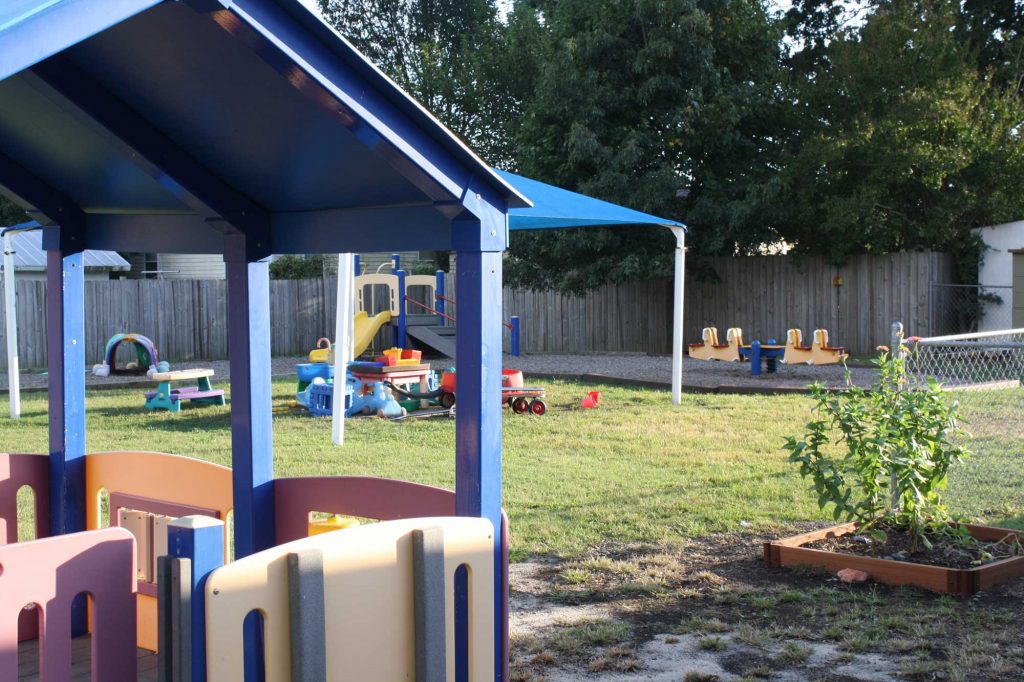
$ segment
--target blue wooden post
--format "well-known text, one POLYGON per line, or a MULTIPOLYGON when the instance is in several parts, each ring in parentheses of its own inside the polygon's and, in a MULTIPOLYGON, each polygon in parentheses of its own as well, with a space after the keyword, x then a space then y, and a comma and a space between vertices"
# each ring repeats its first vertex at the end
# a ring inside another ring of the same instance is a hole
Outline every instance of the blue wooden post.
POLYGON ((359 254, 354 254, 353 258, 354 260, 354 275, 357 277, 362 274, 361 269, 361 263, 359 254))
POLYGON ((505 646, 504 633, 499 620, 504 608, 502 583, 501 522, 501 492, 502 488, 501 449, 502 415, 500 401, 502 358, 502 252, 504 241, 492 230, 490 240, 478 221, 456 219, 453 223, 453 238, 457 246, 457 289, 459 296, 459 332, 456 338, 456 366, 459 385, 459 405, 456 415, 456 511, 458 515, 484 517, 492 522, 494 529, 495 593, 494 597, 496 680, 500 680, 504 673, 503 653, 505 646), (476 246, 474 250, 460 246, 467 242, 476 246))
MULTIPOLYGON (((396 335, 396 341, 395 345, 400 348, 408 348, 407 327, 406 274, 403 270, 396 270, 396 274, 398 279, 398 294, 397 292, 399 314, 397 322, 396 335)), ((396 254, 393 258, 397 264, 399 258, 396 254)))
POLYGON ((205 583, 209 574, 224 564, 224 522, 210 517, 196 515, 177 518, 168 525, 168 554, 174 557, 191 560, 190 634, 192 682, 204 682, 206 678, 205 595, 205 583))
POLYGON ((435 275, 436 279, 435 288, 434 310, 442 314, 438 316, 438 324, 445 327, 447 320, 442 316, 445 312, 445 272, 441 270, 437 270, 435 275))
MULTIPOLYGON (((59 228, 47 228, 47 272, 48 302, 47 317, 48 329, 47 342, 48 364, 50 527, 52 536, 85 530, 85 466, 86 438, 85 403, 84 264, 81 250, 71 251, 60 248, 59 228)), ((85 632, 87 615, 85 599, 76 599, 72 607, 72 629, 77 635, 85 632)))
POLYGON ((48 308, 48 377, 50 464, 51 533, 55 535, 80 531, 85 529, 85 366, 84 321, 84 270, 82 252, 68 254, 59 250, 49 250, 47 254, 48 308))
POLYGON ((511 328, 511 355, 518 357, 520 354, 520 318, 517 316, 512 316, 510 320, 511 328))
POLYGON ((231 382, 231 413, 235 556, 240 558, 275 545, 274 520, 271 373, 269 288, 269 267, 265 261, 252 262, 246 254, 245 235, 230 233, 225 236, 229 354, 231 382))
POLYGON ((751 345, 751 353, 750 357, 751 365, 751 372, 752 376, 761 376, 761 364, 762 360, 761 347, 761 342, 755 338, 751 345))

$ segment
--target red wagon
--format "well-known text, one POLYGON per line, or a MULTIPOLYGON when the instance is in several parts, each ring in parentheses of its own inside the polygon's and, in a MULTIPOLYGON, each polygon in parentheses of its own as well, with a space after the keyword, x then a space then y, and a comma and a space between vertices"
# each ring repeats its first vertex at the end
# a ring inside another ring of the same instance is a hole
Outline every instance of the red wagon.
MULTIPOLYGON (((508 405, 513 412, 517 414, 529 413, 540 416, 546 413, 547 406, 544 400, 546 390, 542 387, 528 387, 523 385, 523 375, 521 371, 516 369, 504 369, 502 373, 502 385, 501 394, 502 402, 508 405)), ((454 371, 445 371, 442 375, 440 388, 442 392, 438 399, 441 406, 445 408, 450 408, 454 406, 456 401, 456 379, 454 371)))

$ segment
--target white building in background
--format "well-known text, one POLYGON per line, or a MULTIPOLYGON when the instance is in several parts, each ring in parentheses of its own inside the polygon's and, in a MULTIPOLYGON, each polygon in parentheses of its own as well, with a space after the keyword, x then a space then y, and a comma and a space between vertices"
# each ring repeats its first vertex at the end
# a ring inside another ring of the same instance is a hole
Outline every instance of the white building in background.
POLYGON ((127 257, 131 264, 131 277, 149 279, 225 279, 225 266, 222 255, 216 254, 172 254, 132 253, 127 257))
MULTIPOLYGON (((11 243, 15 274, 18 280, 45 280, 47 276, 47 255, 42 246, 42 232, 38 230, 11 232, 11 243)), ((85 250, 83 254, 86 280, 106 280, 111 278, 112 273, 126 273, 130 268, 130 264, 115 251, 85 250)))
POLYGON ((976 229, 972 231, 980 236, 986 246, 983 262, 979 271, 979 282, 984 288, 984 293, 997 295, 1002 301, 984 303, 984 315, 979 326, 979 331, 988 331, 1009 328, 1012 323, 1013 295, 1013 274, 1012 269, 1013 257, 1011 250, 1024 248, 1024 220, 976 229))

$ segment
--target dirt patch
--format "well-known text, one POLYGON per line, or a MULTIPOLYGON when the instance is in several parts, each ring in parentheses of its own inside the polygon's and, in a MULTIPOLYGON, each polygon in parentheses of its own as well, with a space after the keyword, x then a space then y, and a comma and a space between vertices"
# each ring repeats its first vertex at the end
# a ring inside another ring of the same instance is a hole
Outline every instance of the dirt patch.
MULTIPOLYGON (((1024 663, 1024 633, 1017 614, 1024 591, 1024 581, 1016 581, 963 601, 910 588, 894 588, 872 584, 848 586, 826 573, 766 567, 760 557, 760 544, 767 538, 728 533, 670 546, 606 544, 575 560, 563 562, 537 561, 512 566, 513 681, 725 680, 762 679, 785 680, 1019 680, 1024 663)), ((807 530, 809 526, 778 533, 779 537, 807 530)))

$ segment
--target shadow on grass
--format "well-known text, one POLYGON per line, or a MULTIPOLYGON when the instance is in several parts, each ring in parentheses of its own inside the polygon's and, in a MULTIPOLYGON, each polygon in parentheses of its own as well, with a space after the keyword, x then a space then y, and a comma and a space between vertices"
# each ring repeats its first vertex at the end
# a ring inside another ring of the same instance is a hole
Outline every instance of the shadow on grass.
POLYGON ((137 416, 150 418, 141 420, 135 425, 135 428, 172 431, 190 431, 206 428, 222 428, 230 425, 230 413, 226 410, 219 410, 198 406, 183 406, 181 411, 173 414, 165 411, 148 411, 143 407, 135 408, 113 407, 93 407, 86 410, 89 415, 118 418, 124 418, 137 416))

